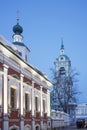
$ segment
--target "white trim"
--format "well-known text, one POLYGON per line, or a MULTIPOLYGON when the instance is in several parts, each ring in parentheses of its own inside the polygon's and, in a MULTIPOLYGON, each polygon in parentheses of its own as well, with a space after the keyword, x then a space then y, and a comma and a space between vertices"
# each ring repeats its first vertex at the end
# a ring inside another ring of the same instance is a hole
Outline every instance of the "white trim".
POLYGON ((28 129, 31 130, 31 126, 27 124, 27 125, 24 126, 24 130, 26 130, 26 128, 30 128, 28 129))
POLYGON ((22 74, 20 74, 20 88, 19 89, 20 93, 19 97, 20 95, 19 99, 20 97, 20 114, 23 115, 23 81, 24 75, 22 74))
POLYGON ((8 98, 8 92, 7 94, 8 86, 8 66, 4 64, 3 67, 4 74, 3 77, 3 84, 4 82, 3 91, 3 106, 4 104, 3 109, 4 114, 7 114, 8 112, 7 108, 8 106, 7 107, 8 103, 6 99, 8 98))
POLYGON ((8 129, 10 130, 14 129, 19 130, 19 127, 15 125, 12 126, 8 129))

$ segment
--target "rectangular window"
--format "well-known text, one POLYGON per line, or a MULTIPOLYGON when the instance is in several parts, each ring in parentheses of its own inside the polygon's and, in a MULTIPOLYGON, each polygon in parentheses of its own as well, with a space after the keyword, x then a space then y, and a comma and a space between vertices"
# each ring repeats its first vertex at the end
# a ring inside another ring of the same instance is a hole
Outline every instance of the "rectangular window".
POLYGON ((35 97, 35 110, 38 111, 38 97, 35 97))
POLYGON ((43 112, 45 112, 45 100, 43 100, 43 112))
POLYGON ((15 91, 17 91, 13 88, 11 88, 11 107, 14 108, 15 108, 15 91))
POLYGON ((29 110, 29 94, 25 93, 25 109, 28 110, 29 110))

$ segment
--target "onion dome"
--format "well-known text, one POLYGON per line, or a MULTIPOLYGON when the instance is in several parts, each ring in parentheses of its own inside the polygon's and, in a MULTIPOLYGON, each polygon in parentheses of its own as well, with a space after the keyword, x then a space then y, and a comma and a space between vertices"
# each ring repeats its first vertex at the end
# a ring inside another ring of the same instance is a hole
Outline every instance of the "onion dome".
POLYGON ((19 34, 19 35, 23 32, 23 28, 20 26, 18 22, 17 23, 14 27, 13 25, 13 31, 15 34, 19 34))

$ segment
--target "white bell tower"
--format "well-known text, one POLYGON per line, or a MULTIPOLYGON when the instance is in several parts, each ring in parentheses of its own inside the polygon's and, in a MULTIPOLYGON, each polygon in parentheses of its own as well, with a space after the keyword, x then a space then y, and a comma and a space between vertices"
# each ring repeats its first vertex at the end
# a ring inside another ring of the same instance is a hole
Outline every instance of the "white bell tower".
POLYGON ((13 44, 17 47, 18 51, 18 55, 22 57, 27 63, 29 58, 29 53, 30 51, 28 47, 22 42, 23 38, 22 34, 23 30, 23 29, 19 24, 19 18, 17 18, 17 23, 14 27, 13 25, 13 31, 14 33, 12 37, 13 39, 13 44))
POLYGON ((55 68, 58 76, 59 75, 62 77, 70 75, 69 74, 70 69, 71 65, 71 62, 69 58, 65 53, 63 41, 63 39, 61 39, 61 43, 60 54, 59 56, 54 63, 55 64, 55 68))

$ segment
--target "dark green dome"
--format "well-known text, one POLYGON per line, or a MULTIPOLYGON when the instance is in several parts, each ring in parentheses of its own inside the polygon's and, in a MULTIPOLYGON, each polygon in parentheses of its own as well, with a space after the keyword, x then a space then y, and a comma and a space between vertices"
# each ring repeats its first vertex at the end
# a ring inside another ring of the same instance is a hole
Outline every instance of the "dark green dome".
POLYGON ((14 27, 13 25, 13 32, 16 34, 21 34, 23 31, 23 29, 19 24, 18 22, 14 27))

